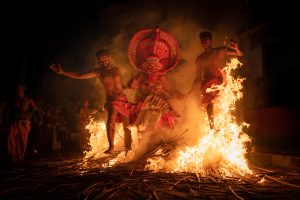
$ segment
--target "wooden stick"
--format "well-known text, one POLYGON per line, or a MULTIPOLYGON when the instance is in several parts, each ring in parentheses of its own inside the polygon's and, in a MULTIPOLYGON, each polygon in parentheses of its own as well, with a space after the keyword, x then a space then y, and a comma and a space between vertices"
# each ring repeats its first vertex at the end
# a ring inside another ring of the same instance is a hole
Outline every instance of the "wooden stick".
POLYGON ((285 182, 273 177, 266 175, 265 176, 265 177, 270 179, 276 182, 289 186, 297 188, 300 188, 300 186, 298 185, 293 184, 285 182))
POLYGON ((157 199, 155 200, 160 200, 160 199, 156 192, 155 191, 154 189, 153 192, 152 190, 154 197, 157 199))
POLYGON ((243 200, 244 200, 244 199, 237 195, 231 187, 229 185, 229 188, 231 191, 238 199, 243 200))

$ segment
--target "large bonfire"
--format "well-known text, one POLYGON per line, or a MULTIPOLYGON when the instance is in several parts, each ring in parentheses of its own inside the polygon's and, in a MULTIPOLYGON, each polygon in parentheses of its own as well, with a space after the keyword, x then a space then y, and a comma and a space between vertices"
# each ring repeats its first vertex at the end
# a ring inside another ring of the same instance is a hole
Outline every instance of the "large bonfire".
MULTIPOLYGON (((233 71, 242 65, 237 58, 233 58, 228 62, 223 70, 226 75, 226 81, 221 85, 209 88, 209 90, 220 90, 215 107, 215 113, 214 122, 217 130, 211 130, 206 126, 205 135, 198 139, 198 143, 194 146, 180 146, 172 152, 172 156, 165 157, 163 153, 163 149, 158 149, 156 153, 149 159, 144 169, 156 171, 163 170, 169 172, 187 172, 199 174, 202 176, 213 174, 219 176, 233 176, 236 174, 250 174, 252 173, 248 166, 245 158, 246 150, 246 145, 250 140, 244 129, 249 125, 244 122, 238 123, 234 114, 236 107, 236 102, 241 99, 243 95, 241 91, 244 78, 236 77, 232 76, 233 71)), ((91 150, 85 154, 85 158, 99 158, 104 156, 103 151, 108 146, 106 136, 106 129, 104 121, 98 122, 91 120, 91 122, 87 127, 91 133, 90 142, 91 150)), ((134 157, 138 144, 138 135, 136 129, 132 126, 133 138, 133 150, 126 155, 125 152, 121 152, 102 165, 104 167, 109 167, 119 163, 131 161, 134 157)), ((122 127, 119 127, 116 134, 116 145, 123 143, 122 135, 123 135, 122 127)))
POLYGON ((241 64, 237 58, 233 58, 226 66, 223 70, 226 75, 226 80, 223 84, 208 89, 211 90, 220 90, 215 109, 215 117, 214 121, 218 131, 211 130, 207 127, 206 131, 208 134, 203 137, 198 139, 198 144, 194 146, 187 146, 178 151, 176 158, 166 162, 161 157, 157 157, 149 159, 150 164, 147 167, 148 169, 157 170, 164 168, 172 172, 187 172, 198 173, 204 176, 212 173, 219 176, 232 176, 236 173, 240 174, 251 173, 247 165, 247 160, 245 159, 246 149, 246 143, 250 141, 248 135, 242 130, 249 125, 245 123, 238 124, 233 113, 236 108, 236 102, 242 98, 242 83, 244 79, 240 77, 236 78, 232 76, 232 71, 243 65, 241 64))

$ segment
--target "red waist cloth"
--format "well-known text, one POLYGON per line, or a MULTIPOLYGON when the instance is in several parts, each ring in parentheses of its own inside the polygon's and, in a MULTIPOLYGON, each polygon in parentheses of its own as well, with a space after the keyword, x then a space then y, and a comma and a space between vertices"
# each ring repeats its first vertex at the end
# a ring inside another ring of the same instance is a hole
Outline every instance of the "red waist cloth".
MULTIPOLYGON (((131 124, 135 124, 134 123, 137 118, 146 99, 143 100, 135 104, 128 102, 126 96, 120 96, 122 97, 114 98, 115 99, 108 98, 106 102, 105 107, 106 110, 113 109, 117 111, 118 113, 117 117, 115 122, 120 123, 122 122, 122 118, 124 117, 129 118, 131 124)), ((162 112, 161 121, 161 125, 166 126, 170 128, 173 128, 175 124, 178 120, 179 116, 176 112, 172 110, 170 106, 168 104, 168 111, 166 111, 162 112)))
POLYGON ((143 102, 139 102, 135 104, 133 103, 128 102, 128 101, 125 95, 120 97, 114 98, 107 98, 105 106, 106 111, 108 111, 110 109, 116 110, 118 112, 115 123, 120 123, 124 120, 121 119, 125 117, 130 119, 130 123, 133 123, 135 120, 141 107, 143 102))
POLYGON ((203 81, 202 84, 201 92, 202 98, 202 102, 201 102, 204 107, 205 107, 214 100, 219 92, 219 90, 216 90, 208 92, 206 90, 214 85, 218 85, 222 84, 223 80, 223 78, 221 72, 220 73, 218 77, 215 77, 209 78, 203 81))
POLYGON ((129 107, 130 105, 125 95, 122 96, 113 98, 109 97, 106 100, 105 107, 106 111, 111 110, 116 110, 118 113, 115 122, 120 123, 122 122, 122 116, 127 117, 129 117, 129 107))

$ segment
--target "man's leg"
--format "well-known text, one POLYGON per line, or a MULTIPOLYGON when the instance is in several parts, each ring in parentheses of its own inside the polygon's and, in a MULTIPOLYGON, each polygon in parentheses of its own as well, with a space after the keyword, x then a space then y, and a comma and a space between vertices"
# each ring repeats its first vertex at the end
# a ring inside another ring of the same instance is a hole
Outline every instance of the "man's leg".
POLYGON ((111 108, 109 108, 108 111, 108 117, 106 126, 107 128, 107 136, 109 144, 109 147, 104 153, 110 154, 108 153, 113 153, 114 149, 114 141, 115 127, 115 123, 117 115, 117 111, 111 108))
POLYGON ((123 124, 124 136, 125 150, 128 151, 126 150, 131 150, 132 139, 131 132, 128 127, 129 125, 129 119, 125 117, 123 117, 123 124))

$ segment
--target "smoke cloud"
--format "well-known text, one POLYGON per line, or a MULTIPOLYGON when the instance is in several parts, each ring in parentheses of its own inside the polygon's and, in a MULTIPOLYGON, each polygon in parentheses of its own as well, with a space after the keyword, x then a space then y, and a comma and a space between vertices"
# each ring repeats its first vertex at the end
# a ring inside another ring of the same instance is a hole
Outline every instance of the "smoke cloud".
MULTIPOLYGON (((82 43, 86 43, 85 45, 91 51, 84 51, 81 55, 86 59, 82 62, 84 66, 91 66, 90 69, 98 64, 96 62, 95 52, 101 48, 109 48, 112 58, 112 63, 120 69, 124 86, 137 72, 129 63, 127 53, 128 44, 135 33, 143 29, 150 29, 158 25, 160 29, 169 33, 178 40, 180 51, 180 60, 175 69, 167 74, 168 79, 176 89, 180 90, 183 94, 187 93, 191 86, 195 75, 195 59, 202 51, 198 35, 202 30, 211 31, 213 34, 213 46, 221 46, 225 37, 236 38, 236 34, 248 20, 246 6, 246 2, 232 0, 224 2, 213 2, 201 1, 196 3, 192 3, 188 1, 174 1, 170 2, 158 1, 149 1, 145 2, 135 1, 127 1, 104 7, 99 8, 97 31, 98 30, 99 36, 91 39, 82 39, 82 43), (233 4, 236 9, 233 10, 233 4)), ((170 103, 181 116, 181 126, 176 130, 178 134, 183 133, 186 129, 190 129, 185 135, 183 143, 198 142, 189 138, 196 138, 202 134, 208 123, 205 111, 200 109, 198 100, 196 96, 192 96, 182 100, 175 100, 170 103)), ((104 103, 105 95, 103 88, 98 79, 93 79, 88 81, 94 92, 92 99, 104 103)))
MULTIPOLYGON (((111 42, 108 45, 113 57, 113 63, 120 68, 124 85, 136 72, 129 63, 127 53, 127 48, 130 41, 134 34, 143 29, 150 29, 158 25, 160 29, 169 33, 178 40, 180 51, 180 59, 179 63, 174 70, 168 73, 167 76, 173 87, 186 94, 192 85, 195 74, 195 59, 202 51, 198 35, 202 30, 211 31, 213 34, 213 45, 218 46, 222 45, 225 37, 236 38, 236 32, 240 29, 242 24, 247 20, 247 16, 242 14, 243 10, 230 10, 230 6, 226 6, 221 9, 222 4, 216 3, 212 5, 202 2, 195 4, 184 3, 180 1, 169 3, 158 1, 152 1, 142 5, 138 2, 130 4, 122 3, 118 5, 112 5, 100 13, 99 18, 105 21, 104 26, 112 27, 116 35, 110 35, 111 37, 106 40, 111 42), (211 14, 212 8, 217 14, 211 14), (241 15, 237 17, 237 13, 241 15)), ((186 129, 190 129, 185 136, 183 143, 190 141, 195 141, 190 138, 198 138, 204 131, 207 127, 208 123, 205 111, 199 107, 198 96, 193 96, 182 100, 173 100, 171 103, 173 107, 181 116, 181 127, 177 127, 174 134, 182 134, 186 129)), ((244 8, 241 3, 236 8, 244 8)), ((164 138, 168 138, 168 134, 165 134, 164 138)), ((236 1, 226 3, 237 3, 236 1)))

